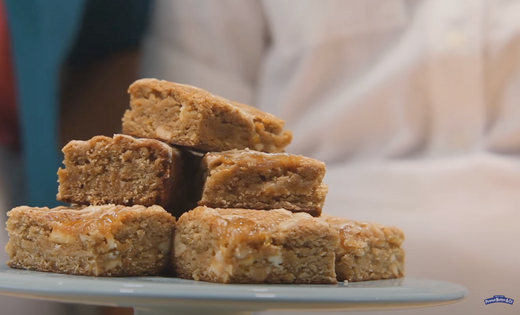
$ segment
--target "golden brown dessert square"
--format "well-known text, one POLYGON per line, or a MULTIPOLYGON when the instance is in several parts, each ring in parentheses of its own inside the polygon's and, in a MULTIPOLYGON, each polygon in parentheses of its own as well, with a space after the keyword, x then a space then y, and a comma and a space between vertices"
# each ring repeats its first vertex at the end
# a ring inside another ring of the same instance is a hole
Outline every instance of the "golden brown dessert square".
POLYGON ((348 219, 336 217, 324 216, 323 219, 327 221, 339 234, 339 245, 336 250, 336 272, 338 281, 359 281, 398 278, 404 277, 404 263, 405 253, 401 246, 404 240, 404 234, 400 229, 375 223, 353 221, 348 219))
POLYGON ((151 139, 138 139, 125 135, 113 135, 115 137, 97 136, 87 141, 71 141, 63 148, 65 168, 58 171, 60 185, 57 200, 72 203, 99 205, 104 204, 139 205, 150 206, 155 204, 169 208, 181 203, 178 199, 180 195, 179 189, 182 174, 181 157, 180 151, 162 142, 151 139))
POLYGON ((275 210, 218 209, 205 207, 198 207, 180 216, 178 221, 174 240, 173 259, 177 276, 184 278, 213 282, 230 283, 337 283, 334 268, 335 255, 334 251, 338 244, 338 234, 324 221, 313 217, 306 213, 293 213, 283 209, 275 210))
POLYGON ((15 268, 90 276, 129 276, 158 275, 164 273, 169 267, 171 252, 171 242, 176 219, 159 206, 146 207, 142 206, 129 207, 112 205, 78 208, 59 207, 51 209, 47 208, 17 207, 8 212, 7 229, 10 239, 5 249, 10 257, 8 265, 15 268))
POLYGON ((283 152, 285 148, 292 140, 292 134, 288 131, 284 131, 284 121, 270 114, 261 111, 251 106, 242 104, 225 99, 198 88, 166 81, 161 81, 154 79, 142 79, 133 83, 129 88, 131 109, 126 111, 123 118, 123 133, 135 136, 158 139, 168 143, 192 148, 204 151, 220 151, 249 148, 267 152, 283 152))
POLYGON ((311 158, 283 153, 266 153, 249 150, 232 150, 232 151, 209 153, 203 158, 202 167, 202 175, 204 182, 201 199, 198 204, 216 208, 277 209, 281 208, 297 212, 306 212, 314 216, 320 216, 328 188, 322 181, 326 171, 324 163, 311 158))

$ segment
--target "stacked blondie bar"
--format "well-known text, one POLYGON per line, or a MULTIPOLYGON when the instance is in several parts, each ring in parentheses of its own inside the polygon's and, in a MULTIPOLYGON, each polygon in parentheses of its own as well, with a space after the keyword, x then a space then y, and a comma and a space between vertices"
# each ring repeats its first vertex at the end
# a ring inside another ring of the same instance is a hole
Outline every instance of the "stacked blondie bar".
POLYGON ((397 228, 321 215, 328 187, 323 183, 325 164, 312 158, 284 153, 292 138, 283 121, 250 106, 230 101, 195 87, 151 79, 141 79, 130 86, 130 108, 123 117, 122 134, 111 137, 97 136, 87 141, 72 141, 63 148, 65 168, 58 170, 59 184, 57 199, 72 204, 68 207, 48 208, 18 207, 10 211, 7 224, 10 240, 6 248, 10 256, 9 267, 84 275, 106 276, 171 275, 190 279, 227 283, 335 283, 339 280, 357 281, 403 277, 404 264, 403 233, 397 228))

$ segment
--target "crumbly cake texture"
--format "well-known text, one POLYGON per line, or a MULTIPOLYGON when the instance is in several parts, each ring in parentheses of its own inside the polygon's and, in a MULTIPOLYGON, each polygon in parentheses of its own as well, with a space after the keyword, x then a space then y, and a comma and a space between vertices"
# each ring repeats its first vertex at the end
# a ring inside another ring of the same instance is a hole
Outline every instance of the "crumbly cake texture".
POLYGON ((65 169, 58 169, 59 183, 58 200, 71 203, 99 205, 104 204, 139 205, 150 206, 155 204, 170 208, 180 203, 182 167, 180 151, 160 141, 152 139, 138 139, 125 135, 113 135, 115 137, 97 136, 87 141, 71 141, 63 148, 65 169))
POLYGON ((192 148, 204 151, 220 151, 249 148, 266 152, 284 152, 285 147, 292 141, 292 133, 283 129, 284 121, 272 115, 259 110, 251 106, 234 102, 195 87, 153 79, 142 79, 133 83, 129 88, 131 99, 130 105, 131 109, 126 111, 123 118, 123 133, 135 136, 158 139, 168 143, 192 148))
POLYGON ((292 213, 284 209, 272 210, 216 209, 205 207, 199 207, 182 215, 178 221, 174 240, 173 259, 177 276, 190 279, 223 283, 337 283, 334 267, 335 257, 334 250, 338 244, 338 234, 324 221, 313 217, 306 213, 292 213))
POLYGON ((266 153, 249 150, 232 150, 232 151, 209 153, 204 156, 201 168, 204 180, 201 199, 198 204, 216 208, 278 209, 282 208, 297 212, 302 211, 317 217, 321 214, 328 188, 322 181, 326 171, 324 163, 311 158, 284 153, 266 153))
POLYGON ((398 278, 404 277, 404 265, 405 253, 401 246, 404 240, 404 233, 399 229, 395 227, 384 226, 376 223, 358 222, 343 218, 327 216, 322 216, 323 220, 325 220, 336 230, 339 235, 339 245, 336 250, 336 272, 338 281, 359 281, 398 278))
POLYGON ((61 207, 51 209, 47 208, 18 207, 8 212, 7 229, 10 239, 5 248, 10 257, 8 265, 13 268, 91 276, 129 276, 158 275, 167 272, 171 254, 171 242, 175 224, 175 218, 159 206, 146 207, 142 206, 129 207, 113 205, 85 207, 81 209, 61 207))

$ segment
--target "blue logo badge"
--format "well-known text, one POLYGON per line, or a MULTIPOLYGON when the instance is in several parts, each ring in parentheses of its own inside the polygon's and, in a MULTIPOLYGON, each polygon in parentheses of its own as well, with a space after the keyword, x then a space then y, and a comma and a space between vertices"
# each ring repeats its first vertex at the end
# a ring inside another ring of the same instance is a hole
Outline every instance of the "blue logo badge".
POLYGON ((505 297, 504 295, 496 295, 491 298, 487 299, 484 300, 485 304, 486 305, 494 303, 504 303, 508 304, 513 305, 514 301, 513 299, 505 297))

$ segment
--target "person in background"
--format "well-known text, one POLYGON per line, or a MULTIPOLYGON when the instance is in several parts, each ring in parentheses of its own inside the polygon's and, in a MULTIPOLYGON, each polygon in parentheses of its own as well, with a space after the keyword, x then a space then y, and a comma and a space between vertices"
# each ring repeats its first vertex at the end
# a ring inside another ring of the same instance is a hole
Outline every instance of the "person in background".
MULTIPOLYGON (((520 296, 517 285, 520 280, 520 250, 514 241, 520 240, 520 210, 520 55, 520 0, 404 0, 322 1, 158 0, 152 13, 150 30, 146 38, 141 75, 197 86, 227 98, 252 105, 283 118, 288 129, 294 131, 294 140, 287 152, 313 157, 326 162, 329 190, 324 213, 399 226, 406 234, 407 276, 450 281, 466 286, 470 293, 464 301, 443 307, 384 313, 389 314, 488 314, 493 311, 483 301, 498 294, 513 298, 520 296)), ((516 307, 502 307, 499 314, 517 314, 516 307)))
MULTIPOLYGON (((3 1, 0 1, 0 221, 1 225, 5 224, 5 213, 23 200, 23 175, 20 148, 18 118, 16 100, 15 81, 6 11, 3 1)), ((23 299, 0 296, 1 313, 6 315, 23 314, 35 314, 50 315, 59 314, 63 309, 60 304, 37 301, 29 303, 23 299)), ((5 261, 9 258, 3 249, 7 241, 7 234, 3 226, 0 230, 0 261, 5 261)))
MULTIPOLYGON (((0 0, 0 223, 5 224, 5 212, 18 205, 56 207, 57 179, 56 171, 61 164, 62 157, 60 150, 65 143, 73 139, 86 139, 99 134, 110 135, 120 131, 120 119, 128 103, 127 86, 138 78, 139 43, 148 18, 150 0, 144 0, 26 0, 0 0)), ((132 309, 103 308, 31 301, 0 296, 1 315, 37 314, 132 314, 132 309)), ((7 258, 3 248, 7 240, 7 233, 0 228, 0 260, 4 262, 7 258)))

